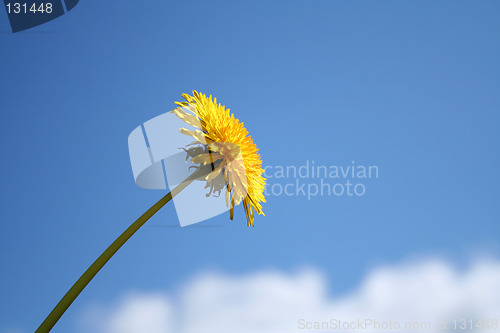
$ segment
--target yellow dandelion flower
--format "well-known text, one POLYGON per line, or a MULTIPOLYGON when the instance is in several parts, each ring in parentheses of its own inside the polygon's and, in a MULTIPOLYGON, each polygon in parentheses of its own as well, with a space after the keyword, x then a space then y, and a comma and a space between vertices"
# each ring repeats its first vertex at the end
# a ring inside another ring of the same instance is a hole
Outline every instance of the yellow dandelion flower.
POLYGON ((80 277, 57 304, 34 333, 46 333, 50 331, 68 308, 88 284, 121 247, 157 212, 193 181, 199 179, 206 181, 206 188, 210 188, 208 195, 220 195, 222 190, 226 190, 225 198, 226 204, 230 209, 230 218, 233 219, 235 205, 243 204, 245 210, 248 226, 254 226, 254 212, 264 215, 260 202, 265 202, 264 192, 265 180, 262 176, 263 172, 262 163, 256 146, 242 123, 212 97, 193 91, 193 96, 182 94, 187 102, 175 102, 179 107, 172 111, 187 124, 197 128, 193 131, 181 127, 180 132, 193 137, 195 141, 187 146, 193 146, 185 150, 187 154, 186 160, 191 156, 191 162, 199 165, 193 173, 153 205, 125 230, 92 264, 80 277))
POLYGON ((216 99, 193 90, 193 96, 183 94, 184 102, 175 102, 179 107, 171 111, 186 123, 196 128, 192 131, 181 127, 180 132, 193 137, 195 141, 191 144, 199 146, 185 150, 193 163, 203 165, 213 164, 213 171, 204 178, 207 182, 206 188, 210 188, 208 195, 218 193, 225 189, 226 203, 230 210, 230 218, 233 219, 235 205, 243 204, 245 210, 248 226, 254 226, 254 211, 264 216, 262 209, 261 202, 265 202, 264 192, 265 184, 261 159, 257 148, 243 123, 236 119, 229 109, 218 103, 216 99))

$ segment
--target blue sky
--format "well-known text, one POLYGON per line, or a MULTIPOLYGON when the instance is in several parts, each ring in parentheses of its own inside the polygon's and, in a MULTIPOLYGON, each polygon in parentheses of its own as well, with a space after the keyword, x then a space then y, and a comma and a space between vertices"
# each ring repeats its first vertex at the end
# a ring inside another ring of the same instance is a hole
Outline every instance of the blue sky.
POLYGON ((276 1, 223 2, 217 1, 96 3, 82 0, 71 12, 51 22, 24 32, 11 34, 6 14, 0 14, 0 119, 2 126, 0 237, 0 327, 13 327, 32 332, 76 279, 113 239, 165 193, 141 189, 134 184, 126 142, 130 132, 143 122, 172 109, 183 93, 194 89, 214 95, 243 121, 260 150, 264 165, 303 165, 307 160, 324 165, 348 165, 352 162, 379 166, 379 178, 366 181, 367 193, 361 197, 270 197, 264 207, 265 217, 257 216, 254 229, 247 229, 242 207, 238 207, 233 223, 225 213, 196 227, 180 228, 172 204, 162 210, 120 250, 63 317, 53 332, 72 332, 79 312, 91 302, 116 298, 127 290, 170 290, 200 271, 212 270, 244 275, 261 270, 292 272, 305 267, 319 268, 328 278, 328 293, 339 295, 349 292, 374 267, 427 256, 445 258, 460 267, 481 256, 499 259, 500 253, 499 195, 500 57, 500 3, 494 1, 276 1))

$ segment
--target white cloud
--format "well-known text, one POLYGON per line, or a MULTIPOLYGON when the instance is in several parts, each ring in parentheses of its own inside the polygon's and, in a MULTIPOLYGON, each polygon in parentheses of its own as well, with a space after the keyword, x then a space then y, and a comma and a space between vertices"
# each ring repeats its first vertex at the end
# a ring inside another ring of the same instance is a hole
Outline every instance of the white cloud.
POLYGON ((139 294, 135 295, 128 295, 123 301, 106 323, 104 328, 105 332, 114 333, 133 333, 137 332, 160 333, 166 333, 171 332, 172 315, 172 306, 167 297, 161 294, 150 294, 146 295, 139 294))
POLYGON ((138 332, 157 333, 165 333, 176 332, 173 328, 174 321, 172 303, 167 295, 159 292, 149 293, 129 292, 112 306, 108 307, 94 305, 88 308, 84 313, 79 323, 82 332, 109 333, 134 333, 138 332))
MULTIPOLYGON (((490 261, 478 262, 465 271, 459 272, 446 262, 434 260, 428 260, 422 262, 379 268, 370 273, 354 291, 342 297, 328 296, 326 277, 317 271, 308 270, 290 274, 273 271, 265 271, 243 276, 231 276, 215 273, 208 273, 197 276, 184 286, 179 293, 170 297, 163 293, 130 294, 119 301, 117 305, 100 312, 101 318, 87 317, 87 322, 94 325, 92 332, 113 333, 170 333, 268 333, 303 332, 308 330, 299 328, 299 319, 301 326, 327 323, 340 325, 337 319, 347 323, 356 322, 354 332, 371 332, 376 320, 381 326, 391 324, 394 330, 398 322, 403 333, 406 322, 424 327, 421 332, 441 332, 436 327, 437 321, 447 320, 448 330, 454 319, 481 319, 485 333, 486 318, 500 320, 500 262, 490 261), (365 319, 372 319, 372 326, 358 327, 358 318, 363 324, 365 319)), ((342 330, 329 328, 312 330, 317 332, 342 330)), ((496 325, 491 320, 488 325, 496 325)))

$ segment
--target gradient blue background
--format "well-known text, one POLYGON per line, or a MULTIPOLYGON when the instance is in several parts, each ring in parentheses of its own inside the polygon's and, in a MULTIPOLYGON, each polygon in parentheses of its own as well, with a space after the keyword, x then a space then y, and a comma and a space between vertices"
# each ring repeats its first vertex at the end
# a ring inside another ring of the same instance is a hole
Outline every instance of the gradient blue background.
POLYGON ((265 165, 302 165, 307 159, 325 165, 355 163, 378 165, 380 178, 369 182, 365 197, 318 197, 308 201, 301 197, 273 197, 264 206, 266 217, 257 216, 254 229, 247 229, 242 206, 237 209, 234 223, 224 214, 196 227, 180 228, 172 204, 160 211, 108 264, 60 321, 53 332, 73 332, 76 318, 89 301, 113 299, 125 290, 171 289, 201 270, 214 269, 237 274, 270 268, 291 272, 302 267, 317 267, 326 272, 333 295, 348 292, 374 266, 424 256, 442 256, 462 266, 475 256, 500 257, 499 191, 500 103, 500 3, 496 1, 314 1, 200 1, 102 2, 82 1, 69 13, 42 26, 12 35, 5 12, 0 9, 0 135, 1 149, 0 180, 0 327, 13 326, 32 332, 69 287, 108 244, 164 193, 140 189, 134 184, 128 156, 127 136, 138 124, 172 109, 182 93, 195 89, 215 95, 243 121, 260 149, 265 165))

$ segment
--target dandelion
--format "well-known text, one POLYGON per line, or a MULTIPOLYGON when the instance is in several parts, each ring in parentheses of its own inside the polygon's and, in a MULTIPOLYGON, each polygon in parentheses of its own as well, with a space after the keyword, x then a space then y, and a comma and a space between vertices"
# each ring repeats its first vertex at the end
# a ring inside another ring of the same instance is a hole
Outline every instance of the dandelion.
POLYGON ((207 195, 220 195, 225 190, 226 205, 230 208, 230 220, 234 218, 234 207, 242 203, 245 211, 248 226, 254 226, 254 212, 264 215, 262 209, 261 202, 265 202, 264 192, 265 180, 262 176, 263 172, 262 163, 257 148, 249 134, 240 121, 223 106, 217 103, 215 98, 193 91, 193 96, 182 94, 187 102, 175 102, 179 107, 172 111, 187 124, 193 126, 195 130, 180 128, 181 133, 193 137, 195 141, 187 147, 181 147, 186 153, 186 158, 196 165, 193 173, 151 207, 121 234, 94 262, 73 285, 38 328, 35 333, 49 332, 72 303, 100 270, 134 233, 168 202, 192 182, 196 180, 206 181, 207 195))
POLYGON ((193 96, 186 94, 182 95, 187 102, 175 102, 179 107, 172 111, 182 120, 197 129, 193 130, 181 128, 180 132, 196 139, 191 145, 198 145, 185 151, 192 158, 192 162, 201 166, 209 165, 217 165, 212 172, 205 177, 210 194, 214 192, 220 193, 225 187, 226 191, 226 204, 230 209, 230 218, 233 219, 235 205, 243 204, 245 210, 248 226, 254 226, 254 212, 264 215, 260 202, 265 202, 264 192, 265 180, 262 176, 263 172, 261 159, 257 148, 248 132, 242 123, 222 105, 217 103, 216 99, 193 90, 193 96))

